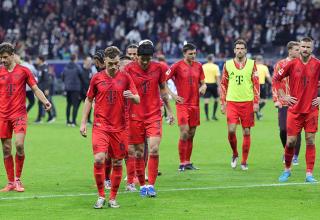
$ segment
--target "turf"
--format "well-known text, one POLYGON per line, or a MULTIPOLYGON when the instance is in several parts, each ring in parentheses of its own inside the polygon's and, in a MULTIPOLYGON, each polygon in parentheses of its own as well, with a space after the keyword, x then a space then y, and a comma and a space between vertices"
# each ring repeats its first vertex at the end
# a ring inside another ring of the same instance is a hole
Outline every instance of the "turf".
MULTIPOLYGON (((92 207, 97 198, 93 177, 92 156, 90 135, 87 139, 80 137, 79 128, 66 127, 65 122, 65 98, 57 96, 54 100, 58 110, 58 120, 52 124, 33 124, 37 112, 36 105, 29 116, 29 124, 25 147, 26 151, 26 159, 23 174, 23 182, 27 191, 23 193, 12 192, 0 194, 0 219, 99 219, 103 218, 114 219, 318 219, 320 212, 319 192, 320 184, 303 184, 305 176, 305 163, 304 159, 305 145, 303 140, 299 166, 294 167, 293 174, 287 185, 278 183, 277 179, 283 168, 281 160, 282 156, 282 149, 278 135, 277 118, 277 113, 270 101, 263 110, 264 115, 263 120, 256 122, 256 126, 252 130, 252 145, 249 157, 249 169, 246 173, 238 167, 235 171, 230 168, 231 151, 227 142, 226 121, 224 116, 218 113, 219 122, 212 121, 206 122, 202 116, 201 126, 197 130, 192 161, 201 169, 197 171, 187 171, 183 173, 178 173, 178 159, 177 144, 179 134, 177 124, 171 127, 164 123, 163 138, 160 149, 160 171, 164 174, 158 178, 156 188, 158 192, 157 198, 140 198, 138 193, 125 193, 123 182, 117 199, 121 206, 121 209, 112 209, 94 210, 92 207)), ((4 186, 6 182, 6 177, 2 162, 0 168, 0 185, 4 186)), ((242 141, 240 128, 238 128, 238 147, 242 141)), ((319 167, 316 162, 315 177, 319 177, 319 167)), ((81 108, 79 112, 78 121, 80 123, 81 108)))

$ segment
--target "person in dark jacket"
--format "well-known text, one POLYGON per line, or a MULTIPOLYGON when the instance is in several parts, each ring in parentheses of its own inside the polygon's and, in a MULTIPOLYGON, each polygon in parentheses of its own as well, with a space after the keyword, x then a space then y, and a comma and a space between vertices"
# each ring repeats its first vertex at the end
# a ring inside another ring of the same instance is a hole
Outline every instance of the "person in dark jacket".
MULTIPOLYGON (((41 55, 37 57, 36 62, 38 73, 38 86, 44 93, 44 94, 48 100, 50 95, 49 92, 50 80, 48 70, 48 65, 45 61, 45 57, 41 55)), ((39 123, 41 122, 41 118, 45 116, 45 111, 42 102, 38 101, 38 113, 35 123, 39 123)), ((52 120, 53 117, 52 116, 51 111, 48 111, 48 121, 52 120)))
POLYGON ((70 61, 65 67, 62 73, 62 79, 64 83, 65 87, 67 102, 66 113, 67 125, 70 126, 75 127, 77 123, 76 122, 77 115, 79 106, 81 101, 81 85, 83 80, 82 77, 82 70, 80 66, 76 63, 78 57, 74 54, 72 54, 70 59, 72 59, 70 61), (71 109, 72 107, 72 118, 70 121, 70 117, 71 109))

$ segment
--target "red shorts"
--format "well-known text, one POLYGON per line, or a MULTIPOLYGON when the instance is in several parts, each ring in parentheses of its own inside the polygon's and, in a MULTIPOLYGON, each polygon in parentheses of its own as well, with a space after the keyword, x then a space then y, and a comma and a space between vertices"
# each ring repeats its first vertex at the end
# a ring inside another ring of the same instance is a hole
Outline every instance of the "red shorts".
POLYGON ((92 141, 93 153, 95 154, 103 152, 108 154, 110 158, 117 159, 121 159, 125 158, 127 153, 128 147, 128 132, 126 131, 114 132, 108 132, 104 130, 100 129, 93 129, 92 134, 92 141))
POLYGON ((318 118, 319 110, 317 109, 309 113, 293 113, 289 111, 287 113, 287 135, 290 136, 296 136, 302 131, 302 127, 306 131, 304 132, 313 133, 317 132, 318 128, 318 118))
POLYGON ((22 115, 24 116, 20 116, 14 119, 8 120, 4 120, 0 119, 0 138, 12 138, 12 136, 13 130, 15 134, 20 133, 26 134, 27 128, 27 115, 22 115))
POLYGON ((176 105, 177 115, 178 125, 188 125, 191 127, 195 127, 199 125, 200 125, 200 111, 199 106, 194 106, 180 105, 176 105))
POLYGON ((144 143, 146 138, 151 137, 161 137, 162 135, 162 120, 159 120, 148 123, 141 121, 137 121, 131 120, 129 123, 129 144, 140 144, 144 143))
POLYGON ((228 100, 226 109, 227 119, 227 123, 230 124, 241 124, 243 128, 247 128, 255 126, 254 125, 254 116, 253 103, 252 101, 248 102, 235 102, 229 101, 228 100))

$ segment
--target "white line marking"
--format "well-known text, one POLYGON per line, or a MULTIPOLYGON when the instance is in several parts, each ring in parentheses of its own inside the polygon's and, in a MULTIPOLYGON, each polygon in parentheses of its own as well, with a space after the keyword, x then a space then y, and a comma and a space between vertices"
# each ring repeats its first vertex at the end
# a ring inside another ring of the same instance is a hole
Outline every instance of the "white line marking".
MULTIPOLYGON (((316 185, 320 182, 312 183, 308 183, 302 182, 304 183, 284 183, 262 184, 246 185, 224 186, 219 186, 203 187, 187 188, 165 189, 160 189, 156 191, 161 192, 169 192, 188 191, 209 190, 214 190, 231 189, 252 188, 274 187, 292 186, 299 185, 316 185)), ((21 197, 4 197, 0 198, 0 202, 2 200, 20 200, 37 199, 56 198, 75 197, 96 196, 97 196, 97 193, 81 193, 77 194, 73 194, 41 195, 37 195, 21 197)), ((120 192, 117 194, 123 194, 130 193, 132 192, 120 192)))

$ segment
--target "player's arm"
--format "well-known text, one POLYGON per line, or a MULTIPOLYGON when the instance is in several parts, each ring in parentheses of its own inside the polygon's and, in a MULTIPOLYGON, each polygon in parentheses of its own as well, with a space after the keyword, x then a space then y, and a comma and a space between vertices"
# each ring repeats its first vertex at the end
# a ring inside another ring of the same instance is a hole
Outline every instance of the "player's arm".
POLYGON ((83 137, 87 137, 87 126, 88 116, 90 112, 92 105, 93 101, 94 100, 88 97, 85 100, 85 101, 82 114, 82 118, 80 128, 80 133, 83 137))
MULTIPOLYGON (((169 70, 166 71, 166 80, 172 79, 175 75, 176 74, 177 64, 172 65, 169 69, 169 70)), ((174 99, 176 103, 181 104, 184 102, 184 98, 179 96, 173 92, 167 87, 167 90, 170 96, 174 99)), ((173 81, 174 83, 176 82, 174 81, 173 81)), ((175 85, 176 87, 178 86, 176 85, 175 85)))
POLYGON ((272 78, 269 71, 269 69, 266 65, 266 78, 269 83, 272 84, 272 78))
POLYGON ((293 61, 290 61, 286 66, 282 68, 278 68, 273 77, 272 83, 277 92, 278 96, 278 98, 284 101, 290 105, 297 103, 297 98, 289 95, 286 95, 281 86, 281 82, 284 78, 289 76, 293 65, 294 64, 293 61))
MULTIPOLYGON (((275 107, 278 108, 282 108, 282 105, 279 99, 277 90, 276 89, 274 85, 272 85, 272 96, 274 104, 275 107)), ((274 75, 280 67, 280 65, 278 62, 274 67, 274 71, 273 69, 274 75)))
POLYGON ((31 87, 31 88, 36 97, 42 102, 44 106, 46 111, 49 111, 51 108, 52 107, 50 102, 48 100, 44 94, 39 88, 36 84, 31 87))
POLYGON ((200 76, 199 80, 200 78, 200 82, 199 93, 202 95, 204 95, 206 91, 207 87, 207 86, 204 79, 205 79, 204 71, 203 70, 202 65, 200 65, 200 76))
POLYGON ((254 110, 255 112, 259 111, 259 104, 260 94, 260 90, 259 77, 256 65, 254 63, 254 67, 252 73, 252 80, 253 86, 254 98, 253 103, 254 101, 254 110))
POLYGON ((163 82, 159 84, 160 90, 160 94, 163 102, 167 110, 167 112, 169 119, 169 123, 171 126, 174 122, 174 118, 173 114, 172 109, 169 102, 169 97, 168 93, 169 89, 166 82, 163 82))
POLYGON ((228 73, 224 64, 221 80, 220 85, 220 98, 221 110, 222 114, 225 114, 226 108, 226 96, 228 88, 229 78, 228 73))
POLYGON ((140 96, 139 96, 135 85, 130 75, 128 74, 127 73, 128 81, 128 86, 127 90, 124 91, 123 94, 124 97, 131 100, 133 104, 139 104, 140 102, 140 96))

